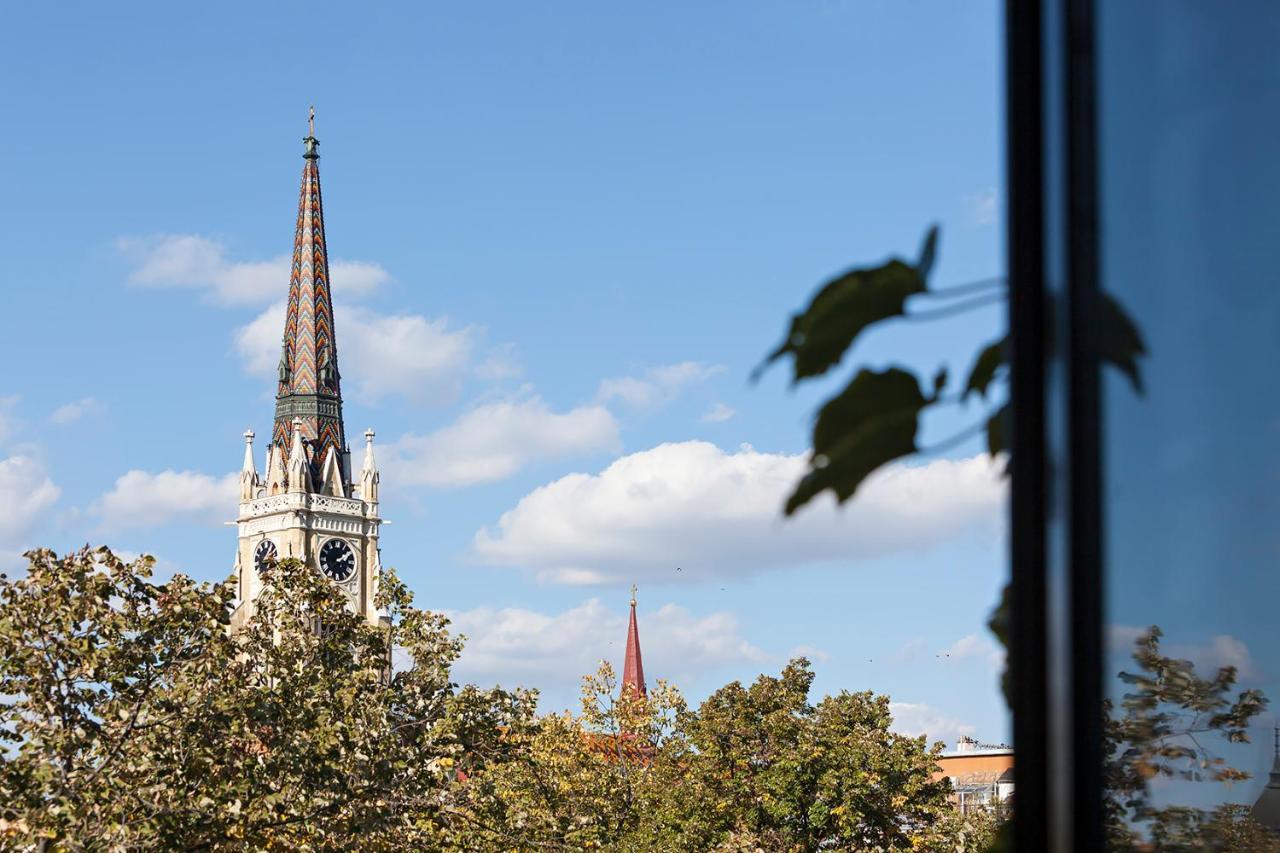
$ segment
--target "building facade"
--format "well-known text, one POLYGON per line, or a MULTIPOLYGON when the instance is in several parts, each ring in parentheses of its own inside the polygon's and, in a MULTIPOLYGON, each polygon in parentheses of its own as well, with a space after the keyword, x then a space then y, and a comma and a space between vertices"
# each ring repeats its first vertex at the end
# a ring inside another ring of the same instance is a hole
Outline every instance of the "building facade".
POLYGON ((938 759, 939 770, 933 775, 935 779, 947 778, 951 786, 950 800, 963 815, 982 810, 1002 813, 1014 794, 1014 749, 1006 744, 983 744, 970 737, 961 737, 953 751, 944 752, 938 759))
POLYGON ((304 143, 304 159, 277 386, 274 421, 265 453, 263 474, 256 471, 252 430, 246 432, 237 521, 238 545, 235 562, 239 603, 232 622, 236 627, 250 617, 262 585, 262 569, 273 560, 295 557, 326 575, 344 592, 353 611, 375 622, 382 617, 374 603, 380 569, 379 475, 373 449, 374 431, 366 430, 362 467, 354 472, 343 420, 337 342, 331 291, 313 111, 304 143))

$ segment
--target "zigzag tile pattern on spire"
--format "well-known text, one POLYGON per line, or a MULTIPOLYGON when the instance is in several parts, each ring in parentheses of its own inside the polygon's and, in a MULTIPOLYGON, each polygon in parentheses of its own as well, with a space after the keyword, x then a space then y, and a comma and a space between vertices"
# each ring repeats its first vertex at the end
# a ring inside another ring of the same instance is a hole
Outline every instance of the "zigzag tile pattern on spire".
POLYGON ((340 383, 318 163, 317 140, 308 135, 298 209, 277 398, 273 443, 288 450, 294 418, 301 418, 303 437, 307 444, 313 479, 318 480, 330 447, 343 465, 344 483, 348 478, 344 454, 346 444, 342 420, 340 383))

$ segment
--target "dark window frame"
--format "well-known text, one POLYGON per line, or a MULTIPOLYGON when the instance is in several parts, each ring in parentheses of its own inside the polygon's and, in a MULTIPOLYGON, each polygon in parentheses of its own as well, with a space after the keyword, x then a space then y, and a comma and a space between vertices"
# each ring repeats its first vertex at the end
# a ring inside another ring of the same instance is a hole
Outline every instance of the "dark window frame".
POLYGON ((1093 306, 1098 297, 1094 5, 1092 0, 1006 0, 1007 227, 1012 418, 1010 438, 1014 456, 1010 497, 1010 668, 1016 762, 1016 845, 1018 850, 1087 851, 1103 849, 1102 619, 1102 534, 1099 364, 1093 306))

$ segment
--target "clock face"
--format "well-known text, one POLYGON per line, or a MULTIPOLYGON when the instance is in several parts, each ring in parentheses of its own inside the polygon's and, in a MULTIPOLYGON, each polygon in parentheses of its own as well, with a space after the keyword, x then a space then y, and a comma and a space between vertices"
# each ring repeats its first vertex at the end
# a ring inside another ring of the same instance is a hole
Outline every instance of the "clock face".
POLYGON ((254 559, 255 567, 260 571, 266 564, 273 563, 277 560, 277 549, 273 542, 264 539, 257 546, 254 553, 254 559))
POLYGON ((321 569, 327 576, 336 581, 345 581, 351 577, 355 570, 355 556, 351 548, 343 539, 330 539, 321 548, 319 554, 319 564, 321 569))

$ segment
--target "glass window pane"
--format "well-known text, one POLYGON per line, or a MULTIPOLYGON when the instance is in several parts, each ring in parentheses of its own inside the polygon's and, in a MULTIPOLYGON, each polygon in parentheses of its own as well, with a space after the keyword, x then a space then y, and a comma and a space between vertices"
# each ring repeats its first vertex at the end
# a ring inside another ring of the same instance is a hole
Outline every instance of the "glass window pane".
MULTIPOLYGON (((1112 838, 1117 849, 1142 838, 1210 845, 1227 832, 1253 833, 1255 820, 1280 829, 1280 781, 1267 788, 1274 757, 1275 712, 1254 699, 1280 699, 1280 651, 1276 644, 1280 588, 1280 409, 1274 365, 1280 361, 1280 67, 1280 7, 1273 5, 1182 2, 1161 4, 1097 3, 1101 285, 1132 319, 1150 354, 1140 360, 1141 388, 1118 370, 1104 367, 1103 436, 1107 623, 1106 688, 1110 697, 1112 838)), ((1102 316, 1098 327, 1111 353, 1133 343, 1113 317, 1102 316)))

